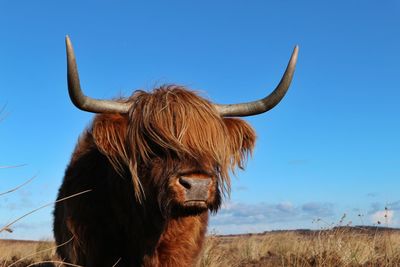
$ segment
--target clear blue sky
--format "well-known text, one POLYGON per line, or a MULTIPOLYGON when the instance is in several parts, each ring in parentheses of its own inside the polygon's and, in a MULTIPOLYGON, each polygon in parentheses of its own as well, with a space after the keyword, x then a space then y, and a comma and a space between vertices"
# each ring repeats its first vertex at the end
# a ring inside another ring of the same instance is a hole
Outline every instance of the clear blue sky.
MULTIPOLYGON (((0 197, 0 226, 33 209, 54 200, 62 180, 64 170, 80 132, 90 123, 93 115, 77 110, 71 103, 67 93, 64 36, 69 33, 75 47, 83 88, 88 95, 99 98, 109 98, 120 95, 128 95, 135 89, 149 89, 164 83, 178 83, 203 92, 205 96, 218 103, 230 103, 252 100, 268 94, 279 81, 294 46, 300 45, 299 61, 291 89, 279 106, 269 113, 246 119, 255 127, 258 137, 256 150, 245 171, 238 174, 234 181, 231 197, 219 214, 212 219, 210 229, 218 233, 254 232, 274 229, 317 228, 326 225, 312 221, 319 218, 329 223, 338 221, 344 212, 353 224, 372 224, 381 219, 385 205, 389 208, 388 224, 400 227, 400 81, 400 4, 397 0, 377 1, 340 0, 336 1, 143 1, 35 1, 3 0, 0 5, 0 107, 6 106, 1 116, 7 115, 0 123, 0 166, 28 164, 20 168, 0 169, 0 193, 37 174, 36 179, 19 191, 0 197)), ((14 234, 0 234, 0 238, 40 239, 52 237, 52 208, 47 208, 22 220, 14 226, 14 234)))

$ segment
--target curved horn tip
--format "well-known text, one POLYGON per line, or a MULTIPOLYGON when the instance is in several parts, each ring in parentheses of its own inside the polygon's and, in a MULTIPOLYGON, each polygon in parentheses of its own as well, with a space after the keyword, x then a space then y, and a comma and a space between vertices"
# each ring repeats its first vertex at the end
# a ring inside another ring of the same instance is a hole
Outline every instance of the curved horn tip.
POLYGON ((294 47, 292 54, 297 54, 299 51, 299 45, 296 44, 294 47))
POLYGON ((297 56, 299 51, 299 45, 295 45, 294 49, 292 54, 297 56))
POLYGON ((299 48, 299 45, 295 45, 295 46, 286 69, 284 74, 279 84, 271 94, 267 96, 262 99, 250 102, 237 104, 223 105, 215 104, 218 110, 221 115, 226 117, 233 116, 250 116, 260 114, 266 112, 271 109, 275 107, 283 98, 288 90, 291 83, 296 66, 299 48))
POLYGON ((69 35, 66 35, 65 38, 66 45, 71 46, 71 42, 70 37, 69 35))
POLYGON ((295 67, 296 65, 299 52, 299 45, 295 45, 295 46, 291 55, 288 65, 289 66, 295 67))

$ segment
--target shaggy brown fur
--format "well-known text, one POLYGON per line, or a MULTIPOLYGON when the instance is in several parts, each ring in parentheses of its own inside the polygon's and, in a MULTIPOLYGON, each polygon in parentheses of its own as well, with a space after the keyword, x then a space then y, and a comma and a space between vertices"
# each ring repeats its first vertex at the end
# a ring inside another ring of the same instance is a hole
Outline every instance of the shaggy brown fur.
POLYGON ((247 123, 239 119, 221 117, 211 103, 192 92, 177 86, 164 86, 149 93, 137 90, 130 98, 123 100, 134 104, 128 114, 101 114, 96 116, 91 126, 80 138, 66 172, 58 197, 61 198, 88 189, 93 189, 90 193, 56 204, 54 214, 54 231, 57 244, 65 242, 73 236, 73 241, 58 249, 59 256, 65 261, 85 266, 111 266, 120 259, 118 266, 191 266, 195 264, 203 243, 208 221, 208 211, 216 212, 220 206, 222 196, 230 191, 229 173, 237 167, 242 168, 248 154, 252 151, 255 140, 255 133, 247 123), (205 207, 195 204, 189 206, 185 204, 185 192, 179 180, 181 176, 210 180, 205 207))

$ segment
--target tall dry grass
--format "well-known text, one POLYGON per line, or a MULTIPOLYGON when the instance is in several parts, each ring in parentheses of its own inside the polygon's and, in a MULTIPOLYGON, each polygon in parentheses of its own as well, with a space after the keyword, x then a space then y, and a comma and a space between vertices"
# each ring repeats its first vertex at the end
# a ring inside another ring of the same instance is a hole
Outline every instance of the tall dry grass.
MULTIPOLYGON (((372 266, 400 266, 400 231, 392 231, 381 228, 374 228, 339 227, 328 230, 314 231, 284 231, 259 234, 236 236, 208 236, 197 267, 265 267, 288 266, 304 267, 315 266, 372 266)), ((8 266, 19 259, 24 259, 12 266, 16 267, 27 266, 31 263, 55 259, 54 243, 46 241, 35 242, 19 241, 0 241, 0 267, 8 266)))
POLYGON ((203 255, 197 267, 216 267, 229 266, 233 267, 256 266, 400 266, 400 231, 381 230, 371 228, 337 227, 329 230, 313 231, 292 231, 272 232, 261 235, 209 237, 203 250, 203 255))
POLYGON ((0 266, 4 267, 13 266, 17 267, 22 266, 27 266, 35 262, 48 261, 54 259, 55 252, 54 243, 50 241, 24 241, 4 240, 0 240, 0 266))

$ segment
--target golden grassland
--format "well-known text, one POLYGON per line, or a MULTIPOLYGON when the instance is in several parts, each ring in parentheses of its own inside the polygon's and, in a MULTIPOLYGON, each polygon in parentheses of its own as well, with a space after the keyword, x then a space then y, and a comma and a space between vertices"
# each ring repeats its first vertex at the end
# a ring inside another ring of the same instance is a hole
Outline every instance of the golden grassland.
POLYGON ((55 259, 55 252, 54 243, 50 241, 28 241, 6 240, 0 240, 0 266, 3 267, 9 266, 22 267, 26 267, 33 263, 45 261, 50 261, 55 259))
POLYGON ((336 227, 330 230, 312 231, 285 231, 271 232, 260 235, 209 237, 203 252, 199 267, 230 266, 234 267, 257 266, 321 266, 400 266, 400 231, 386 230, 379 228, 336 227))
MULTIPOLYGON (((269 232, 262 234, 254 234, 231 236, 208 236, 197 267, 249 267, 304 266, 400 266, 400 231, 391 229, 372 227, 336 227, 329 230, 312 231, 306 230, 269 232)), ((54 242, 46 241, 35 242, 31 241, 19 241, 1 240, 0 245, 0 267, 7 266, 25 267, 36 262, 56 260, 54 242)))

